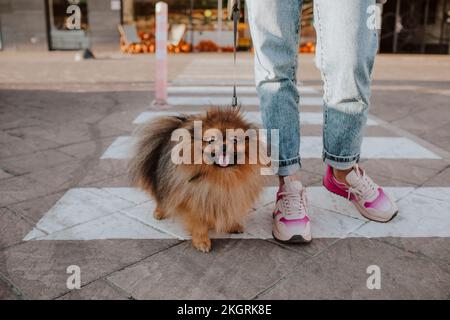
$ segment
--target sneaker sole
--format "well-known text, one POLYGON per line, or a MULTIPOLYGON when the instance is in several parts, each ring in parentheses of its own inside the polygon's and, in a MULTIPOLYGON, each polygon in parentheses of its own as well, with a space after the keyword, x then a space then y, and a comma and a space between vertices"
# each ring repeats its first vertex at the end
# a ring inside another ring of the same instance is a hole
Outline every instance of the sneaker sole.
POLYGON ((275 237, 274 233, 272 231, 272 235, 274 239, 274 240, 280 243, 287 244, 306 244, 311 242, 312 240, 313 239, 308 240, 303 237, 304 236, 299 235, 295 235, 290 238, 291 239, 285 240, 281 240, 275 237))
MULTIPOLYGON (((398 210, 388 219, 387 220, 378 218, 376 218, 368 214, 363 210, 361 209, 360 205, 350 200, 349 200, 356 208, 361 215, 367 219, 376 222, 383 223, 387 223, 394 219, 397 215, 398 214, 398 210)), ((330 190, 326 187, 324 181, 323 183, 323 187, 329 192, 336 195, 340 196, 340 197, 348 200, 347 198, 337 193, 330 190)))

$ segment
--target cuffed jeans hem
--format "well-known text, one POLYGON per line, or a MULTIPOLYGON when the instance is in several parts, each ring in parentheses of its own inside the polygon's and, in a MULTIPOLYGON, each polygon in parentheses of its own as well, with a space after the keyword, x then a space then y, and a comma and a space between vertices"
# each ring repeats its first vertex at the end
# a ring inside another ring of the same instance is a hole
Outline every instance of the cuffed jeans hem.
POLYGON ((301 166, 301 161, 299 156, 294 158, 286 160, 279 161, 275 161, 278 165, 278 169, 276 173, 277 175, 284 176, 288 176, 293 174, 300 170, 301 166))
POLYGON ((324 150, 323 153, 323 161, 327 164, 336 169, 341 170, 346 170, 352 168, 355 164, 359 162, 360 156, 359 154, 352 156, 345 157, 337 156, 330 154, 324 150))

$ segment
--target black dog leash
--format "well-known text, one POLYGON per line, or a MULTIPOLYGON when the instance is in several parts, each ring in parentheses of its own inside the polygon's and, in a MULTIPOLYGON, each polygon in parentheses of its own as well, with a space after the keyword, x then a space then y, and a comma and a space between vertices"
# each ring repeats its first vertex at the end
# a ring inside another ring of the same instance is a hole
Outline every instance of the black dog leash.
POLYGON ((236 91, 236 85, 237 87, 236 78, 236 57, 237 47, 238 27, 238 23, 240 15, 240 4, 239 6, 240 1, 238 0, 228 0, 233 3, 231 15, 233 20, 233 53, 234 59, 233 64, 233 88, 232 107, 237 107, 238 103, 238 101, 236 91))

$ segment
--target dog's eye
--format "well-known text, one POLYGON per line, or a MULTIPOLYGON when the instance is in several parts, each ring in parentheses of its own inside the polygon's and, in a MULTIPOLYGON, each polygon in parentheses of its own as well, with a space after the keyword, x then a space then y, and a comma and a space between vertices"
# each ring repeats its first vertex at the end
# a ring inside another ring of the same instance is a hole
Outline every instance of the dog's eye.
POLYGON ((216 140, 215 137, 208 137, 210 138, 205 138, 205 142, 208 142, 208 144, 213 144, 215 141, 216 140))

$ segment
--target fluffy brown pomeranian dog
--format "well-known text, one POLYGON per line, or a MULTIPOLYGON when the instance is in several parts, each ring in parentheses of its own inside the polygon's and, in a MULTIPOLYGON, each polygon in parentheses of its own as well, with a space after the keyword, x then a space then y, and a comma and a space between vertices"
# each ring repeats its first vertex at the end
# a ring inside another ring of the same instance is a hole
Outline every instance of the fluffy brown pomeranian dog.
POLYGON ((157 205, 153 215, 157 220, 176 215, 181 217, 192 237, 193 246, 203 252, 209 252, 212 246, 207 232, 212 229, 218 232, 239 233, 243 232, 242 219, 249 211, 261 192, 265 182, 260 169, 264 166, 261 161, 262 147, 257 134, 242 134, 242 132, 256 132, 257 127, 246 121, 238 108, 213 108, 202 114, 171 116, 161 117, 145 124, 136 132, 137 140, 135 153, 130 163, 130 173, 133 184, 148 192, 155 200, 157 205), (256 162, 254 158, 252 144, 258 146, 256 162), (231 128, 235 134, 227 134, 231 128))

